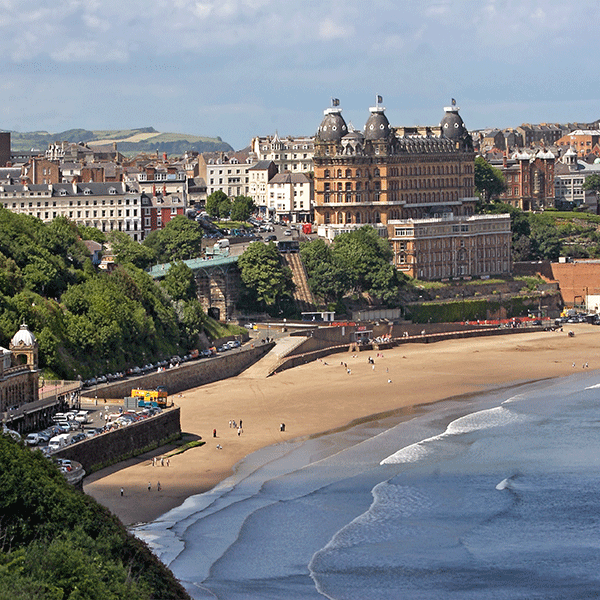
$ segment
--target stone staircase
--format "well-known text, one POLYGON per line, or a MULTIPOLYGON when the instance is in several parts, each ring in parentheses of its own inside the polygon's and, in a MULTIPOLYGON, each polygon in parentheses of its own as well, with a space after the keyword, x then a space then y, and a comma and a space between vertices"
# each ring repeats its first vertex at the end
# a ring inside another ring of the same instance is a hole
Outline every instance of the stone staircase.
POLYGON ((284 262, 290 268, 292 272, 293 281, 295 285, 294 298, 296 305, 300 311, 315 311, 315 300, 308 284, 307 274, 299 253, 285 253, 281 255, 284 262))

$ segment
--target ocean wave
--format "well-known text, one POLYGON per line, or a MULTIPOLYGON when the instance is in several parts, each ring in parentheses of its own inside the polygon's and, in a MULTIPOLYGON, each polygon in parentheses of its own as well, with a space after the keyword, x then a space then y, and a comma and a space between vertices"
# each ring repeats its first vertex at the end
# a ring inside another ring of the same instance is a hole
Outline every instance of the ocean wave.
POLYGON ((382 460, 380 464, 390 464, 413 463, 440 452, 446 454, 452 451, 447 445, 441 445, 440 442, 446 442, 448 438, 459 435, 517 424, 526 421, 529 417, 514 412, 502 406, 501 406, 468 414, 449 423, 444 433, 425 439, 402 448, 390 456, 382 460))

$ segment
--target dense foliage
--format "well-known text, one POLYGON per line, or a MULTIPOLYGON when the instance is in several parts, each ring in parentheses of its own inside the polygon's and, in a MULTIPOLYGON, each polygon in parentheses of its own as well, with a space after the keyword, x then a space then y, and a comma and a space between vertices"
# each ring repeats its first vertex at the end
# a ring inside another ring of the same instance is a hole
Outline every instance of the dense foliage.
POLYGON ((207 212, 211 217, 227 219, 231 212, 232 203, 228 196, 221 190, 218 190, 208 195, 205 206, 207 212))
POLYGON ((53 464, 38 451, 32 452, 5 435, 0 435, 0 538, 0 600, 95 600, 99 598, 116 600, 186 599, 190 598, 165 566, 155 557, 143 543, 128 533, 122 524, 106 510, 89 497, 71 487, 53 464))
POLYGON ((355 231, 342 234, 336 237, 331 246, 320 239, 301 245, 301 255, 307 271, 311 289, 315 295, 326 303, 338 302, 347 294, 365 295, 390 305, 398 302, 398 289, 402 282, 392 263, 392 250, 387 240, 380 238, 372 227, 365 226, 355 231))
POLYGON ((246 250, 239 258, 238 265, 240 272, 240 277, 244 285, 242 296, 242 302, 247 310, 252 308, 274 312, 282 311, 286 300, 290 300, 293 290, 292 274, 290 268, 282 264, 279 254, 274 244, 265 244, 261 242, 255 242, 250 244, 246 250))
POLYGON ((254 202, 251 197, 241 195, 234 198, 231 208, 230 217, 233 221, 238 221, 245 222, 252 214, 255 208, 254 202))
POLYGON ((147 236, 142 245, 150 250, 158 263, 166 263, 176 260, 186 260, 201 256, 201 247, 204 229, 196 222, 180 214, 169 221, 164 228, 153 231, 147 236))
POLYGON ((505 190, 506 186, 504 176, 500 170, 490 165, 481 155, 475 158, 474 171, 474 182, 475 188, 482 201, 487 202, 497 197, 505 190))
POLYGON ((202 234, 196 223, 182 217, 173 220, 146 245, 132 241, 126 233, 112 232, 108 236, 113 246, 117 268, 112 272, 98 271, 92 266, 89 253, 80 238, 93 233, 59 217, 47 225, 35 218, 0 209, 0 345, 6 347, 24 319, 38 338, 40 366, 60 378, 88 377, 184 353, 197 346, 206 318, 194 293, 192 272, 180 262, 173 265, 173 271, 158 284, 142 268, 162 257, 167 262, 198 255, 202 234))
POLYGON ((600 217, 584 213, 549 211, 540 214, 524 212, 505 203, 492 203, 483 206, 482 211, 489 213, 509 213, 511 217, 512 239, 512 261, 548 260, 556 261, 559 256, 570 256, 578 258, 600 258, 600 217))

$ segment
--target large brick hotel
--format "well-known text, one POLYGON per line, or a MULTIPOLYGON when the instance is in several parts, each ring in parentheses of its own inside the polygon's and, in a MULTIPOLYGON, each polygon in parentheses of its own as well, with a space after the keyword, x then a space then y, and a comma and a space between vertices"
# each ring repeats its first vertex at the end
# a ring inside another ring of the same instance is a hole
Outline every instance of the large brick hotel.
POLYGON ((326 111, 315 138, 314 164, 314 220, 321 235, 331 239, 340 233, 347 232, 367 224, 373 226, 381 236, 389 238, 393 247, 395 266, 407 275, 421 279, 442 279, 456 277, 501 275, 510 273, 510 215, 476 215, 474 211, 477 200, 474 193, 474 155, 471 137, 465 126, 454 101, 446 110, 439 126, 423 127, 391 127, 379 98, 372 108, 362 132, 348 128, 336 99, 326 111))

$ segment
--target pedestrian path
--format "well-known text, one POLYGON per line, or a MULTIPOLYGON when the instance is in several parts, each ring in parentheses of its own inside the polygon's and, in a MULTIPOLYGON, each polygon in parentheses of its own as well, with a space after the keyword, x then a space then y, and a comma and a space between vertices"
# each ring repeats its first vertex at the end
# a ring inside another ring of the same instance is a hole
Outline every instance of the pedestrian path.
POLYGON ((275 346, 262 358, 243 372, 237 377, 252 379, 260 379, 265 378, 272 374, 282 360, 305 341, 307 337, 301 336, 287 336, 275 340, 275 346))

